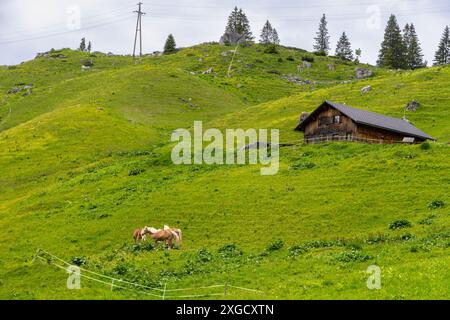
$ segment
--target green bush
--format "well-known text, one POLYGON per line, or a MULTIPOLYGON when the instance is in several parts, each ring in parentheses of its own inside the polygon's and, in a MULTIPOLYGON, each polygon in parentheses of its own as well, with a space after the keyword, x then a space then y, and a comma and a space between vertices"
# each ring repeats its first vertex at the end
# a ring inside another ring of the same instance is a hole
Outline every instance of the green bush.
POLYGON ((407 220, 398 220, 389 224, 389 229, 393 230, 407 228, 412 227, 412 223, 407 220))
POLYGON ((334 259, 338 261, 346 263, 355 262, 364 262, 370 259, 371 258, 369 255, 356 250, 352 250, 350 251, 346 251, 339 253, 333 255, 334 259))
POLYGON ((291 257, 296 257, 302 255, 307 252, 308 252, 308 249, 301 245, 294 245, 288 249, 289 253, 288 256, 291 257))
POLYGON ((213 256, 208 250, 204 249, 200 249, 197 253, 197 261, 198 261, 202 263, 210 262, 212 260, 213 256))
POLYGON ((295 61, 294 57, 290 56, 289 55, 286 59, 286 60, 291 61, 295 61))
POLYGON ((121 263, 123 264, 119 264, 115 266, 114 266, 113 270, 113 274, 122 276, 126 274, 127 274, 129 267, 128 269, 128 265, 121 263))
POLYGON ((278 239, 277 239, 268 244, 268 245, 266 249, 268 251, 274 251, 279 250, 284 247, 284 242, 282 240, 278 239))
POLYGON ((79 266, 85 265, 87 262, 86 258, 81 256, 76 256, 71 259, 71 263, 74 265, 79 266))
POLYGON ((306 161, 301 161, 299 162, 293 163, 290 167, 289 165, 289 170, 296 170, 311 169, 315 167, 316 166, 314 163, 306 161))
POLYGON ((312 63, 315 61, 314 57, 307 56, 303 56, 302 59, 302 61, 304 61, 312 63))
POLYGON ((276 46, 277 45, 269 45, 264 51, 264 53, 269 54, 279 54, 279 52, 276 46))
POLYGON ((131 176, 136 176, 146 171, 144 170, 146 169, 138 168, 134 168, 130 170, 129 169, 128 175, 131 176))
POLYGON ((239 249, 236 244, 232 243, 231 244, 227 244, 219 248, 218 251, 219 255, 224 258, 231 258, 235 257, 240 256, 243 254, 242 250, 239 249))
POLYGON ((433 210, 443 208, 445 207, 445 205, 444 201, 440 200, 435 200, 433 201, 428 204, 428 209, 433 210))
POLYGON ((420 146, 421 149, 423 150, 427 150, 431 149, 431 144, 427 141, 425 142, 423 142, 420 146))

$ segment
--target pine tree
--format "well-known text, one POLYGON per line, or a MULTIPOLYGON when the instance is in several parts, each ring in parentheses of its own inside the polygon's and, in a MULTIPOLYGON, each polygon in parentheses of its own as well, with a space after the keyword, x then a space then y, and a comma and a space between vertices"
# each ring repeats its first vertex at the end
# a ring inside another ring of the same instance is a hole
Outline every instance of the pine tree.
POLYGON ((260 43, 263 44, 268 44, 272 43, 273 31, 273 29, 269 21, 267 20, 261 32, 260 39, 260 43))
POLYGON ((278 45, 280 44, 280 41, 277 30, 274 27, 272 34, 272 43, 278 45))
POLYGON ((446 26, 439 45, 438 50, 435 55, 434 65, 441 65, 450 64, 450 30, 448 26, 446 26))
POLYGON ((355 54, 356 56, 355 61, 356 63, 360 63, 360 59, 362 55, 362 50, 359 48, 355 50, 355 54))
POLYGON ((82 38, 80 43, 79 50, 83 52, 86 50, 86 42, 85 38, 82 38))
POLYGON ((249 21, 246 15, 242 10, 235 7, 229 16, 226 28, 226 32, 236 33, 242 37, 239 38, 243 41, 252 41, 253 39, 252 33, 250 27, 249 21))
POLYGON ((329 40, 330 38, 327 27, 327 23, 326 16, 324 13, 321 19, 318 32, 317 31, 317 36, 315 39, 316 44, 315 42, 314 48, 317 53, 321 55, 328 55, 330 48, 329 40))
POLYGON ((273 44, 278 45, 280 42, 278 34, 275 28, 273 28, 269 21, 266 21, 266 22, 261 32, 260 39, 260 43, 263 44, 273 44))
POLYGON ((176 43, 174 38, 172 34, 169 34, 169 35, 166 41, 164 48, 164 54, 168 54, 176 52, 176 43))
POLYGON ((92 48, 91 40, 90 42, 89 40, 87 48, 87 52, 91 52, 92 48))
POLYGON ((415 28, 414 24, 407 24, 404 29, 404 33, 403 36, 404 42, 406 49, 406 68, 413 70, 421 68, 426 66, 423 60, 423 54, 417 34, 415 28))
POLYGON ((385 32, 383 43, 382 41, 379 57, 377 63, 380 67, 383 67, 399 69, 406 69, 406 49, 404 40, 401 33, 400 28, 397 22, 395 15, 391 15, 388 22, 385 32))
POLYGON ((353 53, 350 42, 345 32, 343 32, 343 33, 339 40, 337 44, 336 51, 335 55, 340 58, 344 60, 347 60, 352 61, 354 58, 353 53))

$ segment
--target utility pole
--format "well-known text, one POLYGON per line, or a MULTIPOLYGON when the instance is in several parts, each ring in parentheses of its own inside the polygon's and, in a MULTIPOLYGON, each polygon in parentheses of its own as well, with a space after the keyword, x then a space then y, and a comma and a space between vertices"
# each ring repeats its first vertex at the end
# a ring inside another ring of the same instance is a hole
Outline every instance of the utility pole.
POLYGON ((143 14, 144 16, 145 14, 146 13, 142 12, 141 7, 143 3, 139 2, 138 5, 138 10, 133 12, 138 13, 137 20, 135 36, 134 44, 133 57, 135 57, 136 51, 137 40, 138 34, 139 32, 140 44, 140 56, 142 56, 142 22, 141 24, 142 19, 141 19, 143 14))

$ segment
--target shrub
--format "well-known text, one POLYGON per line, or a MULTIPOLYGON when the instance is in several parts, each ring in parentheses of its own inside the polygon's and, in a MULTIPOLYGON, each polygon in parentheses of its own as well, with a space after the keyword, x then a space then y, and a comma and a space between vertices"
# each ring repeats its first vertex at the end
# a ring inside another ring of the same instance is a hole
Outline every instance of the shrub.
POLYGON ((237 247, 237 245, 233 243, 230 244, 227 244, 223 246, 218 249, 218 253, 224 258, 230 258, 240 256, 244 253, 237 247))
POLYGON ((269 54, 279 54, 277 47, 274 45, 269 45, 264 51, 264 53, 269 54))
POLYGON ((85 265, 87 262, 85 257, 80 256, 76 256, 71 259, 71 263, 74 265, 79 266, 85 265))
POLYGON ((427 150, 431 149, 431 144, 427 141, 423 143, 420 145, 421 150, 422 149, 423 150, 427 150))
POLYGON ((313 241, 308 241, 304 243, 303 242, 303 247, 308 248, 306 249, 323 248, 328 248, 336 246, 343 246, 344 244, 342 241, 338 240, 311 240, 313 241))
POLYGON ((445 207, 445 203, 441 200, 435 200, 433 201, 428 204, 428 208, 429 210, 433 210, 443 208, 445 207))
POLYGON ((432 216, 429 216, 420 221, 419 220, 419 224, 424 225, 429 225, 433 224, 434 221, 432 220, 436 217, 434 215, 430 215, 432 216))
POLYGON ((306 161, 300 161, 302 162, 297 162, 292 164, 289 168, 289 170, 296 170, 311 169, 315 167, 316 166, 314 163, 306 161))
POLYGON ((131 176, 136 176, 146 171, 144 170, 146 169, 138 168, 134 168, 130 170, 129 169, 128 175, 131 176))
POLYGON ((283 60, 280 56, 280 59, 279 57, 277 61, 280 63, 284 62, 283 61, 283 60))
POLYGON ((365 241, 365 243, 370 244, 376 244, 381 242, 385 242, 389 240, 389 236, 387 234, 383 234, 379 233, 377 234, 369 234, 368 238, 365 241))
POLYGON ((414 235, 410 233, 405 233, 407 234, 403 234, 401 237, 402 240, 407 241, 413 239, 415 236, 414 235))
POLYGON ((281 75, 281 72, 277 70, 270 70, 268 71, 267 72, 267 73, 272 74, 281 75))
POLYGON ((122 276, 126 274, 128 271, 128 266, 125 264, 117 264, 113 269, 113 274, 122 276))
POLYGON ((312 63, 315 61, 314 57, 306 56, 302 56, 302 61, 304 61, 312 63))
POLYGON ((289 253, 289 257, 296 257, 305 253, 308 252, 308 249, 301 245, 294 245, 288 249, 289 253))
POLYGON ((200 249, 197 253, 197 260, 202 263, 210 262, 212 260, 213 256, 208 250, 204 249, 200 249))
POLYGON ((291 61, 295 61, 294 57, 290 56, 289 55, 286 59, 286 60, 291 61))
POLYGON ((268 244, 268 245, 266 249, 268 251, 274 251, 279 250, 284 247, 284 242, 282 240, 278 239, 277 239, 268 244))
POLYGON ((352 250, 350 251, 345 251, 340 253, 334 254, 334 259, 338 261, 346 263, 355 262, 364 262, 370 259, 371 258, 369 255, 356 250, 352 250))
POLYGON ((398 220, 389 224, 389 229, 393 230, 407 228, 412 227, 412 223, 407 220, 398 220))

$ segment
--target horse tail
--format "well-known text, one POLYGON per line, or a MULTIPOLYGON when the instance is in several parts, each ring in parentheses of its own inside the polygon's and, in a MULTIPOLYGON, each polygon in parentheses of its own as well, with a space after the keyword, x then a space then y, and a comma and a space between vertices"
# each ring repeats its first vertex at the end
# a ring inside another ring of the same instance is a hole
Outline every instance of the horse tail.
POLYGON ((178 234, 178 240, 179 240, 178 244, 181 244, 182 240, 182 234, 181 229, 176 229, 176 233, 178 234))

